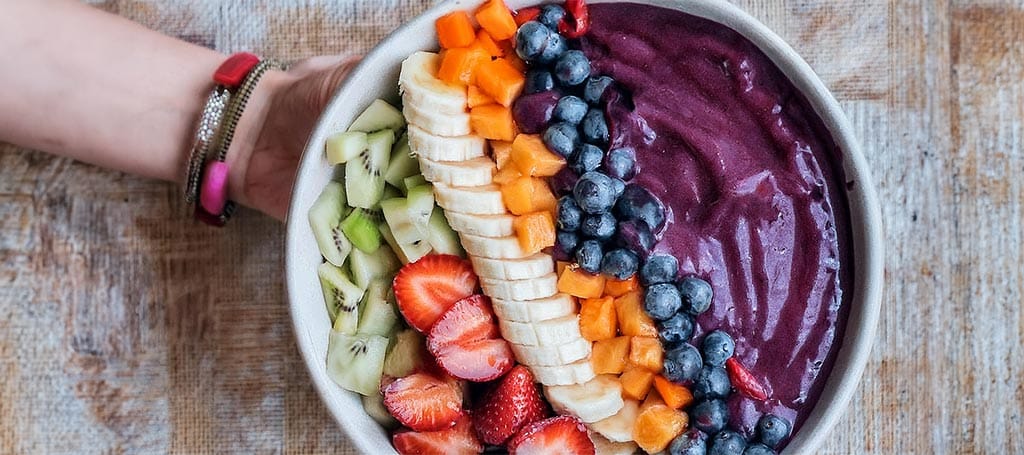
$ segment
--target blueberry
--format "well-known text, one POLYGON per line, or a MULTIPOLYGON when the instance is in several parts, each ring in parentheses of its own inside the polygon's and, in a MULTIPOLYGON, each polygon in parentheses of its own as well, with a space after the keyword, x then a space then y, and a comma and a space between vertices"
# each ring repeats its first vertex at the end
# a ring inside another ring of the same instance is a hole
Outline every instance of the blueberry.
POLYGON ((575 231, 581 228, 583 214, 580 208, 574 199, 569 196, 564 196, 558 200, 557 211, 557 218, 556 222, 558 229, 566 231, 575 231))
MULTIPOLYGON (((657 254, 649 257, 645 262, 640 272, 640 280, 643 285, 649 285, 675 282, 678 272, 679 265, 677 260, 674 256, 662 254, 657 254)), ((686 295, 681 292, 681 297, 686 303, 686 295)), ((647 223, 642 223, 645 227, 647 223)))
POLYGON ((668 455, 706 455, 706 444, 708 437, 705 433, 697 429, 693 428, 678 436, 672 441, 668 448, 668 455))
POLYGON ((636 174, 636 164, 635 151, 630 148, 617 148, 610 151, 606 156, 604 164, 608 174, 613 177, 625 180, 632 179, 636 174))
POLYGON ((553 76, 549 71, 542 69, 531 69, 526 74, 526 80, 524 88, 524 94, 530 94, 549 91, 555 88, 555 82, 553 76))
POLYGON ((746 441, 741 435, 733 431, 725 430, 712 437, 710 441, 710 446, 708 451, 708 455, 742 455, 746 447, 746 441))
POLYGON ((561 55, 555 64, 554 71, 556 80, 564 87, 576 86, 585 81, 590 74, 590 63, 586 56, 581 51, 575 50, 570 50, 561 55))
POLYGON ((538 21, 528 21, 521 26, 517 31, 515 38, 516 48, 516 52, 519 57, 528 62, 531 62, 537 59, 547 47, 550 36, 553 35, 552 31, 538 21))
POLYGON ((598 77, 592 77, 588 79, 583 91, 584 100, 591 105, 596 105, 600 102, 603 95, 607 89, 614 81, 610 76, 600 76, 598 77))
POLYGON ((693 345, 684 342, 666 352, 663 367, 663 373, 666 378, 674 382, 685 385, 691 385, 697 380, 702 370, 702 360, 698 351, 693 345))
POLYGON ((647 258, 655 244, 654 237, 646 223, 639 221, 623 221, 618 223, 617 233, 615 241, 616 245, 629 249, 635 252, 642 258, 647 258))
POLYGON ((570 256, 574 252, 579 241, 579 237, 577 233, 568 231, 558 230, 556 234, 556 245, 560 250, 570 256))
POLYGON ((599 241, 595 240, 586 240, 581 243, 576 251, 575 257, 577 262, 583 270, 595 274, 599 272, 603 255, 603 250, 599 241))
POLYGON ((604 156, 603 150, 591 144, 581 144, 576 149, 570 161, 570 166, 578 173, 582 174, 587 172, 594 171, 600 166, 604 156))
POLYGON ((757 424, 756 429, 758 440, 765 445, 771 448, 775 448, 779 446, 783 440, 789 436, 791 429, 791 425, 787 420, 771 414, 766 414, 760 418, 757 424))
POLYGON ((742 453, 742 455, 776 455, 776 452, 772 449, 765 445, 760 443, 756 443, 747 446, 745 450, 742 453))
POLYGON ((567 158, 571 156, 579 143, 579 135, 574 125, 564 123, 556 123, 548 127, 543 136, 543 140, 546 146, 551 150, 567 158))
POLYGON ((697 277, 690 276, 684 278, 677 284, 684 303, 684 310, 695 316, 703 313, 708 310, 711 304, 713 296, 713 292, 712 288, 708 282, 697 277))
POLYGON ((566 13, 564 8, 562 6, 553 4, 548 4, 543 6, 542 6, 536 20, 553 30, 557 31, 559 22, 564 18, 566 13))
POLYGON ((623 249, 616 249, 605 254, 601 264, 601 270, 604 275, 613 277, 619 280, 623 280, 627 279, 635 274, 637 270, 639 260, 633 252, 623 249))
POLYGON ((693 427, 709 434, 715 434, 722 430, 726 425, 728 418, 728 410, 726 404, 723 400, 714 399, 701 401, 690 410, 691 424, 693 427))
POLYGON ((661 201, 648 190, 636 184, 627 184, 622 195, 618 200, 615 208, 620 220, 642 220, 654 231, 658 230, 666 220, 665 208, 661 201))
POLYGON ((592 107, 586 114, 581 122, 580 127, 583 137, 586 142, 601 145, 607 144, 609 139, 609 132, 607 123, 605 119, 603 111, 592 107))
POLYGON ((715 366, 722 366, 734 354, 735 348, 735 343, 732 337, 724 331, 716 330, 705 336, 702 345, 702 354, 706 363, 715 366))
POLYGON ((613 192, 616 199, 618 199, 623 193, 625 189, 625 182, 617 178, 612 177, 611 179, 613 187, 613 192))
POLYGON ((616 222, 614 217, 610 213, 606 213, 588 215, 584 216, 581 226, 580 231, 584 236, 601 241, 607 240, 613 236, 616 229, 616 222))
POLYGON ((701 369, 696 380, 693 385, 692 392, 696 399, 718 399, 725 398, 731 393, 731 385, 727 371, 721 367, 705 365, 701 369))
POLYGON ((587 103, 575 95, 568 95, 559 99, 558 103, 555 107, 553 115, 554 119, 577 125, 582 121, 588 109, 587 103))
POLYGON ((548 41, 547 45, 536 61, 542 64, 549 64, 558 60, 565 55, 568 49, 567 42, 563 36, 555 32, 551 32, 548 41))
MULTIPOLYGON (((666 347, 676 346, 689 340, 692 336, 694 329, 694 322, 692 316, 682 312, 678 312, 667 320, 658 323, 659 338, 666 347)), ((698 371, 700 366, 698 363, 697 369, 698 371)))
POLYGON ((587 172, 580 177, 573 189, 573 194, 578 205, 585 213, 595 214, 607 212, 615 205, 615 200, 611 179, 607 176, 598 172, 587 172))
POLYGON ((644 307, 647 314, 655 320, 665 320, 671 318, 678 311, 681 306, 681 301, 678 290, 675 286, 667 284, 659 284, 647 287, 644 298, 644 307))

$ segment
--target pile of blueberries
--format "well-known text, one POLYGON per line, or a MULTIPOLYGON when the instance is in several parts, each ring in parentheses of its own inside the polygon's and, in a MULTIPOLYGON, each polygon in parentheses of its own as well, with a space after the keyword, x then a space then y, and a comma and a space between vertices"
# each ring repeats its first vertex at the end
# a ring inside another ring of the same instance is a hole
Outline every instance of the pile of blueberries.
POLYGON ((713 289, 707 281, 691 276, 677 280, 679 265, 675 256, 657 254, 649 257, 640 272, 640 279, 646 290, 644 301, 644 311, 656 321, 660 339, 665 349, 663 372, 664 378, 690 387, 696 403, 688 410, 692 428, 675 439, 668 448, 669 455, 761 455, 777 453, 773 450, 789 435, 791 426, 786 420, 770 414, 762 417, 757 424, 757 433, 750 443, 737 432, 727 429, 728 409, 725 400, 733 393, 729 375, 724 366, 735 350, 735 342, 729 334, 720 330, 713 331, 704 336, 700 350, 690 343, 694 330, 696 317, 709 309, 713 298, 713 289))
POLYGON ((616 82, 611 77, 592 75, 590 62, 583 52, 571 49, 568 42, 557 30, 557 25, 566 14, 561 5, 544 5, 535 20, 524 23, 516 34, 516 52, 529 65, 524 92, 512 108, 519 130, 529 134, 542 134, 547 148, 566 158, 568 165, 554 180, 554 187, 559 196, 555 255, 561 260, 573 260, 589 273, 600 273, 620 279, 626 279, 637 273, 641 263, 651 252, 655 243, 655 232, 664 227, 666 216, 665 206, 657 197, 640 185, 626 182, 635 177, 637 172, 635 151, 629 148, 609 149, 609 127, 603 107, 616 82))

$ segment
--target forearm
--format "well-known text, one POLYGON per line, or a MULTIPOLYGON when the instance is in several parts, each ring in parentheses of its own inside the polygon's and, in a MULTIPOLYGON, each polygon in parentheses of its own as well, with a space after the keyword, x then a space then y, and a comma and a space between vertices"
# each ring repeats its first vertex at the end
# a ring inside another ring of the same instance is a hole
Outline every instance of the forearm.
POLYGON ((0 15, 0 56, 5 57, 0 69, 0 140, 139 175, 173 181, 181 181, 186 153, 191 145, 196 119, 212 86, 210 77, 225 57, 217 52, 165 36, 127 20, 72 1, 1 1, 5 12, 0 15))

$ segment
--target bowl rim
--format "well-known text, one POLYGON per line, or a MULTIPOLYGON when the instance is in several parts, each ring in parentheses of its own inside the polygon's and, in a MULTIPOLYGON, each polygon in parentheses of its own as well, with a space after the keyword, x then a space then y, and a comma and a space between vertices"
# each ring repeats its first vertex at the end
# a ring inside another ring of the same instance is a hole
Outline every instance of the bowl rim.
MULTIPOLYGON (((881 209, 869 167, 851 123, 832 94, 807 62, 786 42, 761 22, 731 3, 711 0, 591 0, 591 3, 640 3, 677 10, 723 24, 741 34, 768 56, 803 94, 825 124, 842 153, 842 163, 847 181, 847 200, 851 221, 855 272, 844 336, 832 370, 819 399, 800 432, 796 434, 783 453, 809 453, 819 448, 830 431, 838 422, 854 394, 869 360, 880 316, 884 271, 884 240, 881 209), (841 371, 836 370, 841 361, 846 367, 841 371), (818 422, 812 428, 805 424, 812 421, 818 422)), ((430 8, 398 27, 377 44, 349 74, 336 91, 313 130, 300 162, 292 192, 286 230, 285 284, 296 342, 312 381, 325 406, 358 450, 365 453, 380 453, 381 446, 362 430, 368 429, 366 422, 345 414, 336 394, 344 392, 323 373, 324 350, 317 348, 300 312, 302 298, 296 286, 300 274, 309 273, 308 266, 300 263, 298 249, 309 246, 299 234, 304 229, 309 230, 306 213, 309 204, 299 204, 304 186, 313 170, 324 162, 321 158, 323 141, 332 131, 331 114, 341 109, 360 75, 374 72, 374 68, 389 56, 389 49, 397 44, 409 30, 419 29, 449 11, 476 7, 481 0, 446 0, 430 8)), ((512 8, 538 3, 542 0, 507 0, 512 8)))

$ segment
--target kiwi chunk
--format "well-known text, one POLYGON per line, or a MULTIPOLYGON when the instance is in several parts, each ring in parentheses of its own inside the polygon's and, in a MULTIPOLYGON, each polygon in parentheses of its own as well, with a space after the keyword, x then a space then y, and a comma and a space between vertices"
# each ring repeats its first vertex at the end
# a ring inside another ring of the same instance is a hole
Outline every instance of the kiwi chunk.
POLYGON ((424 239, 424 236, 420 234, 419 230, 415 228, 410 217, 409 202, 408 198, 393 198, 381 201, 381 209, 385 220, 389 226, 392 233, 399 244, 410 243, 424 239))
POLYGON ((435 202, 432 185, 420 185, 409 190, 407 199, 408 203, 407 209, 409 216, 409 220, 412 224, 420 233, 420 238, 427 238, 429 233, 429 228, 428 226, 431 215, 435 206, 435 202))
POLYGON ((398 429, 401 425, 387 410, 383 402, 383 395, 379 393, 361 396, 363 406, 368 415, 384 428, 390 430, 398 429))
POLYGON ((343 265, 352 248, 351 242, 343 235, 340 226, 341 222, 348 212, 346 202, 344 186, 338 182, 329 182, 312 206, 308 214, 309 222, 321 253, 327 261, 337 266, 343 265))
POLYGON ((371 213, 363 209, 355 209, 342 221, 340 226, 345 235, 357 249, 367 253, 373 253, 381 246, 381 236, 377 228, 377 221, 375 216, 371 213))
POLYGON ((362 289, 354 285, 342 269, 328 262, 319 265, 318 272, 327 309, 335 331, 347 334, 356 333, 359 317, 359 305, 364 293, 362 289))
POLYGON ((430 184, 422 174, 418 174, 406 178, 402 181, 407 193, 413 188, 420 186, 430 184))
POLYGON ((406 122, 402 112, 392 105, 381 99, 377 99, 370 104, 353 122, 347 131, 359 131, 369 133, 385 129, 399 130, 405 127, 406 122))
POLYGON ((326 155, 328 162, 332 165, 342 164, 353 159, 368 148, 367 133, 358 131, 345 132, 337 133, 329 137, 326 142, 326 155))
POLYGON ((369 209, 377 205, 382 198, 385 186, 383 175, 389 164, 391 147, 395 139, 393 130, 387 129, 367 135, 368 147, 345 165, 345 188, 350 206, 369 209))
POLYGON ((426 349, 424 336, 412 328, 396 333, 392 339, 393 344, 386 356, 383 370, 384 374, 394 377, 404 377, 423 367, 428 356, 426 349))
MULTIPOLYGON (((391 279, 402 265, 391 248, 382 246, 372 253, 366 253, 356 247, 350 255, 349 265, 353 282, 362 289, 368 289, 373 280, 384 279, 391 279)), ((379 230, 374 226, 375 231, 380 234, 379 230)))
POLYGON ((408 142, 408 136, 404 133, 397 141, 393 147, 387 170, 384 174, 385 181, 391 185, 400 189, 406 189, 404 185, 404 180, 408 177, 415 175, 420 174, 420 167, 417 159, 411 156, 411 149, 408 142))
POLYGON ((369 335, 389 336, 394 333, 398 318, 397 308, 393 294, 391 290, 390 281, 380 280, 375 280, 370 285, 364 296, 357 333, 369 335))
POLYGON ((438 253, 464 256, 464 252, 457 234, 450 226, 441 208, 435 206, 429 220, 428 233, 427 239, 433 250, 438 253))
POLYGON ((367 396, 379 393, 382 371, 389 340, 384 337, 373 335, 349 335, 331 331, 327 353, 327 374, 338 385, 348 390, 367 396))

